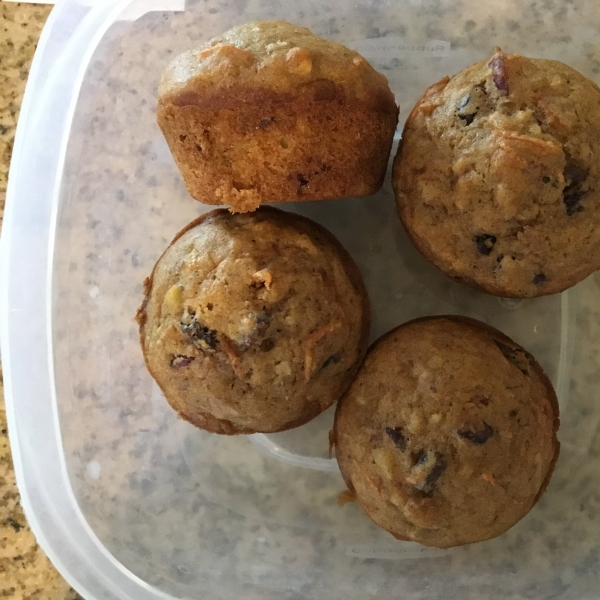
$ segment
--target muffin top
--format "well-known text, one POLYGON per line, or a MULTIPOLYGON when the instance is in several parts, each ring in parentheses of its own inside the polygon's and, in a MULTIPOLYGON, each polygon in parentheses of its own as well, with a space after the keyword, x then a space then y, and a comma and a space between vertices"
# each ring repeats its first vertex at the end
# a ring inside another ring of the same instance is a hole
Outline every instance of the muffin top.
POLYGON ((146 284, 146 298, 138 313, 141 341, 148 368, 173 407, 186 419, 200 427, 222 433, 282 430, 305 422, 335 402, 348 385, 366 351, 370 321, 369 303, 357 266, 331 233, 308 219, 265 206, 254 213, 233 215, 222 209, 211 212, 184 229, 159 260, 146 284))
POLYGON ((559 292, 576 283, 600 267, 600 124, 600 87, 570 67, 559 62, 504 54, 498 48, 492 57, 430 87, 415 106, 405 126, 402 142, 394 162, 393 181, 402 223, 420 251, 448 275, 498 296, 529 297, 559 292))
POLYGON ((386 77, 374 70, 362 56, 340 44, 314 36, 308 29, 277 20, 271 20, 240 25, 211 40, 200 48, 188 51, 175 58, 163 75, 159 89, 159 101, 180 105, 195 105, 213 109, 226 108, 247 102, 275 101, 288 102, 300 98, 319 100, 350 99, 364 103, 372 109, 395 113, 396 105, 386 77))
POLYGON ((545 489, 558 454, 558 405, 552 386, 534 358, 502 333, 476 320, 459 317, 431 317, 410 322, 384 335, 369 351, 359 373, 337 406, 334 434, 337 459, 346 483, 370 518, 397 537, 441 548, 488 539, 504 532, 528 512, 545 489))

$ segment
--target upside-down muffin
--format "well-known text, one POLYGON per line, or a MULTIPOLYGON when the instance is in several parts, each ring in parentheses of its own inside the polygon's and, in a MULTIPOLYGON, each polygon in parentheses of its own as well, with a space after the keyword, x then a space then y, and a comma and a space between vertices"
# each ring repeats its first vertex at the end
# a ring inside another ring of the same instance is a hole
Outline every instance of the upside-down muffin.
POLYGON ((183 53, 168 66, 160 83, 157 114, 158 121, 191 196, 204 203, 228 205, 232 212, 248 212, 265 203, 363 196, 375 193, 382 185, 398 116, 398 109, 386 78, 375 70, 362 56, 340 44, 316 37, 308 29, 274 20, 244 24, 234 28, 197 49, 183 53))

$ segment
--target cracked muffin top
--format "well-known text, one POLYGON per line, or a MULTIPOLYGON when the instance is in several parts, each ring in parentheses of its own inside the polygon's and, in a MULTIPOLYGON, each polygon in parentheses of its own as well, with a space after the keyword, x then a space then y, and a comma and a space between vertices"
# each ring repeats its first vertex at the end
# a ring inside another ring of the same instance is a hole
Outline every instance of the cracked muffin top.
POLYGON ((600 268, 600 134, 600 87, 564 63, 505 54, 497 48, 492 57, 428 88, 409 116, 395 161, 392 179, 400 217, 408 234, 424 256, 451 277, 492 294, 509 297, 531 297, 561 292, 600 268))
POLYGON ((357 266, 335 237, 324 228, 306 218, 264 206, 254 213, 233 215, 222 209, 204 215, 182 230, 158 261, 145 286, 145 299, 137 315, 146 365, 173 408, 185 419, 203 429, 225 434, 279 431, 301 425, 333 404, 349 384, 366 352, 370 322, 369 301, 357 266))
POLYGON ((237 105, 242 101, 260 101, 261 90, 271 100, 279 93, 281 101, 289 101, 300 95, 320 96, 327 97, 336 94, 336 85, 349 98, 364 102, 372 108, 396 114, 396 105, 385 76, 379 73, 358 53, 340 44, 315 36, 309 29, 278 20, 244 23, 216 37, 200 48, 183 53, 170 64, 160 83, 159 96, 163 103, 171 98, 176 105, 190 104, 224 108, 230 103, 237 105))
POLYGON ((429 317, 404 324, 385 335, 371 347, 359 373, 337 406, 333 437, 337 459, 346 484, 371 519, 398 538, 438 547, 448 547, 484 540, 500 535, 530 511, 548 484, 560 448, 556 436, 559 423, 557 399, 551 384, 534 358, 504 334, 476 320, 460 317, 429 317))

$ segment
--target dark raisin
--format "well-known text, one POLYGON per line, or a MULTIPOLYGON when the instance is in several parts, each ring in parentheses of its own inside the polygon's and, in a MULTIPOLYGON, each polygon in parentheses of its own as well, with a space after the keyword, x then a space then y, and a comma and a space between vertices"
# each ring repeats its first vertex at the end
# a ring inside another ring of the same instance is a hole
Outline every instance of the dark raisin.
POLYGON ((202 152, 203 150, 201 146, 202 145, 196 144, 195 147, 198 152, 202 152))
POLYGON ((508 74, 504 55, 498 50, 489 63, 492 74, 492 79, 495 86, 503 95, 509 95, 509 89, 508 74))
POLYGON ((430 493, 433 489, 437 483, 439 479, 445 471, 447 467, 447 463, 444 457, 440 454, 436 452, 436 463, 434 467, 425 481, 423 489, 426 493, 430 493))
POLYGON ((533 284, 537 286, 541 286, 547 282, 547 276, 542 272, 540 272, 535 275, 533 279, 533 284))
POLYGON ((485 443, 493 436, 494 432, 491 426, 484 422, 483 423, 483 429, 475 431, 473 431, 463 428, 459 429, 457 433, 460 437, 467 440, 476 445, 481 445, 485 443))
POLYGON ((179 137, 179 138, 181 142, 185 142, 186 138, 187 140, 187 135, 183 134, 182 133, 179 137))
POLYGON ((398 427, 391 428, 386 426, 385 431, 388 436, 397 448, 402 451, 406 450, 407 441, 402 428, 398 427))
POLYGON ((438 481, 447 468, 447 464, 446 460, 442 454, 436 451, 427 450, 419 452, 419 457, 416 466, 419 467, 431 463, 432 465, 426 477, 413 486, 418 490, 428 495, 433 492, 438 481), (433 462, 431 455, 433 451, 433 462))
POLYGON ((183 355, 174 355, 171 360, 170 365, 172 368, 177 369, 183 368, 187 366, 192 363, 195 359, 195 357, 190 357, 183 355))
POLYGON ((570 184, 576 183, 578 184, 582 183, 586 180, 589 175, 589 171, 587 168, 583 167, 574 160, 569 159, 566 165, 564 170, 564 174, 565 180, 569 181, 570 184))
POLYGON ((571 216, 577 212, 581 212, 583 208, 580 204, 581 200, 587 196, 590 190, 582 190, 582 186, 589 175, 589 170, 583 167, 573 160, 568 158, 564 171, 564 177, 568 184, 563 190, 563 200, 566 207, 567 215, 571 216))
POLYGON ((216 337, 216 332, 198 322, 194 314, 189 320, 189 322, 180 322, 180 328, 181 332, 188 337, 197 348, 206 351, 214 351, 218 345, 218 341, 216 337))
POLYGON ((270 351, 274 348, 275 344, 272 339, 266 339, 261 342, 259 346, 260 350, 264 352, 268 352, 270 351))
POLYGON ((474 239, 478 252, 484 255, 489 255, 492 251, 495 244, 497 240, 496 236, 489 234, 482 234, 480 235, 476 235, 474 239))
POLYGON ((324 361, 321 367, 323 369, 324 369, 332 364, 336 364, 339 363, 340 359, 339 355, 333 354, 335 355, 332 355, 324 361))
POLYGON ((300 188, 308 186, 309 182, 310 181, 303 176, 305 175, 300 174, 298 176, 297 174, 297 179, 299 182, 299 186, 300 188))
POLYGON ((523 374, 528 375, 531 365, 531 361, 527 353, 521 349, 514 349, 503 343, 497 340, 494 340, 495 344, 507 360, 517 367, 523 374))
POLYGON ((563 198, 566 208, 567 215, 571 216, 576 213, 583 211, 583 207, 580 204, 581 200, 590 192, 588 191, 583 191, 579 190, 567 191, 567 187, 563 192, 563 198))

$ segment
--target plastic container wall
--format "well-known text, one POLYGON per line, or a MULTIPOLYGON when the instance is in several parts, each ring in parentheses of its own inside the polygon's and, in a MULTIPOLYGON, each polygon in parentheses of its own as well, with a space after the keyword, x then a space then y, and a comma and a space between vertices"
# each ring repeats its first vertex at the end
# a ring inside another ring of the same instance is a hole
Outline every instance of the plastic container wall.
POLYGON ((401 106, 401 122, 426 86, 490 54, 494 45, 532 56, 559 58, 598 81, 600 19, 592 2, 557 2, 525 7, 516 0, 488 6, 473 1, 427 0, 376 3, 244 1, 209 2, 180 3, 106 2, 92 6, 66 1, 56 7, 40 41, 22 110, 12 164, 1 251, 2 351, 11 442, 24 508, 43 549, 85 598, 333 599, 364 600, 455 598, 597 598, 600 564, 598 427, 599 340, 598 276, 592 277, 563 295, 524 301, 503 300, 472 291, 443 277, 414 250, 397 220, 389 180, 375 197, 283 206, 315 219, 333 231, 354 256, 364 276, 374 306, 373 338, 411 317, 452 312, 477 317, 501 329, 537 356, 557 386, 562 410, 562 454, 548 492, 530 514, 506 534, 490 542, 444 551, 396 541, 373 525, 355 504, 339 509, 335 498, 345 488, 336 466, 327 456, 332 410, 305 426, 284 434, 231 438, 206 434, 176 419, 144 368, 133 317, 142 297, 142 281, 175 233, 205 208, 189 198, 155 121, 156 87, 161 72, 172 57, 245 20, 278 17, 311 27, 314 32, 357 48, 387 76, 401 106))

